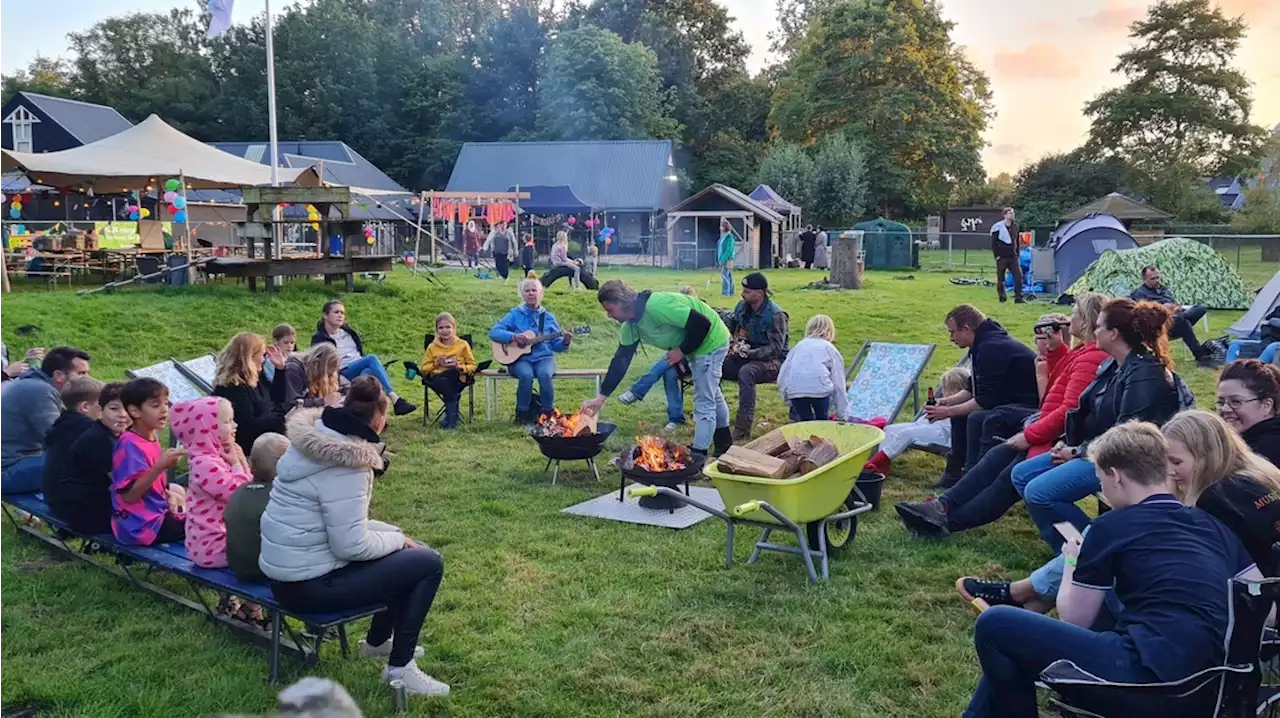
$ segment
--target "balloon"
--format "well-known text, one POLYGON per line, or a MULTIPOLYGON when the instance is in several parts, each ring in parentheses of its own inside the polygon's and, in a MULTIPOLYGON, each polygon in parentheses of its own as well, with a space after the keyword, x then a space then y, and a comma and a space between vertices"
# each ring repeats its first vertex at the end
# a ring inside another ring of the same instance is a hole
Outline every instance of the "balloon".
POLYGON ((9 213, 11 218, 16 219, 20 218, 21 214, 20 210, 17 208, 11 208, 9 213))
POLYGON ((187 212, 184 210, 180 210, 173 214, 173 221, 179 223, 187 223, 187 212))
POLYGON ((127 207, 127 211, 131 213, 139 213, 140 209, 139 205, 131 204, 127 207))
POLYGON ((163 193, 163 200, 165 203, 172 204, 176 197, 178 196, 176 191, 170 190, 163 193))
POLYGON ((136 211, 129 213, 128 217, 130 221, 138 221, 140 217, 140 213, 136 211))
POLYGON ((576 218, 574 217, 569 217, 567 221, 570 226, 571 224, 571 226, 576 224, 576 218))
POLYGON ((369 245, 373 245, 375 240, 372 236, 368 236, 370 237, 367 237, 367 244, 369 245))
POLYGON ((611 238, 606 238, 605 243, 606 246, 610 246, 611 244, 611 238))
POLYGON ((0 204, 1 204, 6 201, 7 198, 4 194, 0 193, 0 204))
MULTIPOLYGON (((165 189, 170 192, 175 192, 181 188, 181 182, 175 178, 167 179, 164 184, 165 189)), ((167 198, 166 201, 170 201, 167 198)))
POLYGON ((27 234, 27 229, 24 224, 19 224, 14 226, 14 233, 19 234, 27 234))
POLYGON ((140 216, 143 218, 147 218, 151 216, 151 210, 143 207, 140 211, 140 216))
POLYGON ((412 266, 416 264, 416 258, 411 255, 404 257, 404 263, 409 266, 412 266))
POLYGON ((180 195, 174 198, 172 203, 175 208, 179 210, 185 209, 187 205, 187 201, 185 197, 180 195))
POLYGON ((11 208, 17 210, 21 210, 22 206, 23 206, 21 201, 15 198, 11 203, 11 208))
POLYGON ((311 228, 316 231, 320 231, 320 226, 317 222, 312 222, 311 224, 311 228))

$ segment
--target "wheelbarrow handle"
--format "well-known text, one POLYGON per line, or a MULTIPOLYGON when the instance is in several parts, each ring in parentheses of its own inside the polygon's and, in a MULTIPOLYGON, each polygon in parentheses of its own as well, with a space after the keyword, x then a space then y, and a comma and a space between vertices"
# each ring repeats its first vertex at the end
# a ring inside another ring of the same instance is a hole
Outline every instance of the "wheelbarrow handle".
POLYGON ((658 494, 657 487, 652 485, 646 485, 644 486, 634 486, 628 489, 628 494, 633 497, 652 497, 658 494))
POLYGON ((732 515, 736 517, 741 517, 760 509, 762 503, 758 500, 754 500, 735 506, 731 511, 732 515))

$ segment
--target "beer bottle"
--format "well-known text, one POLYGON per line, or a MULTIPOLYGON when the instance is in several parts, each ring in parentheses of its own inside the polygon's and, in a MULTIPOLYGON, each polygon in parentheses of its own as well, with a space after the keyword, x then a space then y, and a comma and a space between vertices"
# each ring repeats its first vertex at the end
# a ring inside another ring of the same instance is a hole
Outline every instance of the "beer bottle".
POLYGON ((934 388, 930 386, 927 391, 927 397, 926 406, 932 406, 937 404, 934 388))

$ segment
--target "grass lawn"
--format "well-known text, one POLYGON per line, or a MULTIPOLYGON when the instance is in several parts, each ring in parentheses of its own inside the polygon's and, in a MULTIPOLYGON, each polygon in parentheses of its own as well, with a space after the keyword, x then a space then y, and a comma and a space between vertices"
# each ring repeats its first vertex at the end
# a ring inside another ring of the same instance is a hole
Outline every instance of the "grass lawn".
MULTIPOLYGON (((424 630, 422 668, 453 685, 450 699, 412 703, 416 716, 953 716, 959 714, 979 676, 970 640, 973 616, 952 590, 955 577, 969 573, 1020 577, 1049 556, 1022 509, 993 526, 938 543, 910 538, 890 507, 894 500, 923 497, 943 466, 940 458, 912 452, 896 463, 881 512, 864 515, 853 546, 832 565, 830 582, 809 586, 798 558, 768 553, 757 565, 723 568, 724 526, 712 519, 680 532, 563 515, 559 509, 606 492, 618 474, 602 466, 603 485, 577 465, 553 488, 535 444, 509 423, 514 388, 504 383, 501 422, 477 422, 455 432, 422 428, 420 414, 393 420, 385 438, 399 456, 375 493, 372 514, 439 548, 446 560, 446 579, 424 630)), ((267 711, 277 689, 263 684, 268 653, 186 611, 76 562, 58 562, 5 524, 2 535, 4 706, 43 703, 53 716, 189 716, 267 711)), ((143 288, 79 298, 70 292, 25 291, 4 297, 3 337, 19 357, 34 339, 14 335, 20 325, 39 325, 39 345, 75 344, 91 352, 96 377, 118 379, 127 368, 219 350, 234 331, 268 333, 278 321, 294 323, 305 342, 329 293, 321 283, 299 281, 270 296, 228 283, 176 291, 143 288)), ((796 291, 819 273, 771 271, 777 302, 790 313, 793 343, 812 314, 824 312, 836 319, 838 345, 848 361, 865 339, 938 343, 928 380, 932 381, 962 353, 948 343, 941 317, 956 303, 974 302, 1026 342, 1046 303, 997 304, 991 288, 952 286, 940 272, 870 274, 860 292, 796 291)), ((384 284, 345 297, 348 315, 369 349, 385 357, 416 358, 437 311, 452 310, 465 332, 481 334, 516 301, 516 288, 445 272, 446 291, 400 270, 384 284)), ((560 281, 545 300, 564 326, 590 322, 594 331, 561 357, 561 367, 604 367, 616 345, 617 327, 604 316, 590 291, 572 292, 560 281)), ((313 673, 341 681, 371 717, 391 714, 391 696, 378 682, 378 663, 344 659, 331 644, 313 673)), ((729 306, 713 273, 605 269, 639 287, 668 291, 690 282, 715 306, 729 306)), ((665 419, 661 390, 637 407, 609 403, 604 415, 622 425, 608 447, 615 452, 639 432, 660 432, 665 419)), ((1211 403, 1214 373, 1194 367, 1185 348, 1177 347, 1187 381, 1206 406, 1211 403)), ((765 387, 757 420, 776 425, 786 414, 775 390, 765 387)), ((574 408, 589 392, 584 381, 558 385, 559 405, 574 408)), ((740 530, 735 555, 743 562, 758 531, 740 530)), ((1242 313, 1212 312, 1215 334, 1242 313)), ((284 660, 285 681, 305 675, 301 665, 284 660)), ((406 397, 421 396, 401 375, 397 383, 406 397)), ((641 356, 630 373, 637 377, 651 362, 641 356)), ((725 384, 731 408, 736 402, 736 386, 725 384)))

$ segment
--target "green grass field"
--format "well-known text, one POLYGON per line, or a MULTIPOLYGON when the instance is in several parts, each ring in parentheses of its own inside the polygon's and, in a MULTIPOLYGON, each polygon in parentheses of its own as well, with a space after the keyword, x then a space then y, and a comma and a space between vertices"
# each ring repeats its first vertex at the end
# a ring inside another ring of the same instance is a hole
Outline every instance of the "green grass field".
MULTIPOLYGON (((509 422, 513 388, 506 384, 500 422, 477 422, 455 432, 423 428, 420 414, 393 420, 385 438, 399 457, 375 493, 372 513, 440 549, 446 560, 446 578, 424 631, 422 668, 453 685, 450 699, 413 702, 412 714, 451 716, 955 716, 964 707, 978 675, 971 643, 972 615, 952 590, 955 577, 970 573, 1020 577, 1049 556, 1021 508, 991 527, 938 543, 912 539, 889 508, 895 500, 923 497, 941 469, 941 458, 912 452, 896 463, 881 512, 864 515, 853 546, 832 565, 830 582, 810 586, 796 557, 768 554, 756 565, 723 568, 724 525, 712 519, 680 532, 563 515, 559 510, 617 487, 615 470, 602 467, 603 484, 576 466, 553 488, 535 444, 509 422)), ((4 707, 44 704, 50 716, 163 717, 266 712, 278 688, 264 685, 267 652, 192 614, 77 562, 59 562, 5 524, 2 535, 4 707)), ((270 296, 227 283, 184 290, 138 289, 80 298, 69 292, 22 291, 4 297, 3 337, 17 355, 31 345, 75 344, 92 352, 94 375, 115 380, 128 368, 215 351, 237 330, 267 333, 281 320, 296 325, 306 341, 328 292, 322 283, 299 281, 270 296), (36 339, 14 335, 26 323, 41 327, 36 339)), ((962 353, 948 343, 941 318, 954 303, 974 302, 1028 343, 1034 318, 1051 309, 1043 302, 998 305, 990 288, 951 286, 945 273, 870 273, 859 292, 797 291, 819 273, 771 271, 777 302, 790 313, 793 342, 813 313, 830 313, 838 328, 837 344, 849 361, 865 339, 938 343, 927 377, 932 381, 962 353)), ((516 301, 516 289, 446 271, 444 290, 399 270, 384 284, 344 297, 352 323, 381 357, 416 358, 436 312, 450 309, 465 331, 480 335, 516 301)), ((590 291, 570 292, 562 281, 549 291, 546 302, 564 324, 590 323, 595 331, 561 357, 561 367, 604 367, 616 346, 617 327, 603 315, 590 291)), ((309 672, 341 681, 371 717, 391 715, 391 696, 377 680, 379 664, 340 658, 336 645, 327 645, 323 661, 309 672)), ((690 282, 715 306, 729 306, 713 273, 605 269, 639 287, 668 291, 690 282)), ((616 452, 637 433, 660 431, 665 420, 660 390, 640 406, 607 405, 604 415, 622 425, 608 447, 616 452)), ((1212 398, 1213 372, 1193 367, 1185 348, 1176 349, 1186 378, 1206 406, 1212 398)), ((786 414, 775 390, 765 387, 758 419, 776 425, 786 414)), ((588 396, 585 382, 558 385, 559 405, 569 409, 588 396)), ((744 528, 735 555, 743 562, 758 532, 744 528)), ((1212 328, 1222 331, 1241 312, 1212 312, 1212 328)), ((285 682, 305 675, 301 665, 284 661, 285 682)), ((397 387, 409 398, 421 393, 400 376, 397 387)), ((640 356, 631 374, 638 376, 651 363, 640 356)), ((731 408, 737 389, 726 383, 731 408)))

